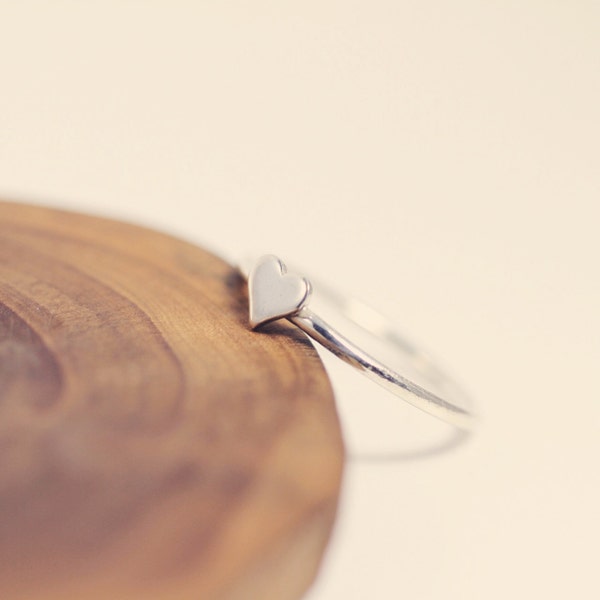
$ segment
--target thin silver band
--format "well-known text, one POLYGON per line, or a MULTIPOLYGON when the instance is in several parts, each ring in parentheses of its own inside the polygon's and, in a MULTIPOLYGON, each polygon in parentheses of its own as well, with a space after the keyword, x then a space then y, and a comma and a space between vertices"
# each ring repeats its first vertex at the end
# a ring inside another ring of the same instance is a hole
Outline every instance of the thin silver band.
MULTIPOLYGON (((380 362, 362 350, 328 324, 308 308, 304 308, 296 315, 288 317, 288 320, 297 326, 313 339, 318 342, 341 359, 359 370, 366 376, 392 393, 414 406, 461 429, 468 429, 472 428, 473 416, 467 410, 449 402, 414 383, 380 362)), ((407 346, 402 342, 403 349, 407 346)))
MULTIPOLYGON (((288 274, 285 265, 275 256, 265 256, 260 259, 252 270, 240 269, 243 273, 247 274, 250 300, 251 324, 254 329, 265 323, 280 318, 286 318, 334 354, 392 393, 414 406, 462 430, 472 429, 474 417, 467 409, 447 400, 402 376, 396 371, 364 351, 307 307, 313 286, 305 278, 288 274)), ((429 359, 427 355, 401 335, 390 321, 357 300, 347 299, 319 284, 317 290, 338 312, 358 326, 401 354, 419 374, 419 379, 435 389, 444 389, 444 395, 468 406, 467 397, 456 383, 429 359)))

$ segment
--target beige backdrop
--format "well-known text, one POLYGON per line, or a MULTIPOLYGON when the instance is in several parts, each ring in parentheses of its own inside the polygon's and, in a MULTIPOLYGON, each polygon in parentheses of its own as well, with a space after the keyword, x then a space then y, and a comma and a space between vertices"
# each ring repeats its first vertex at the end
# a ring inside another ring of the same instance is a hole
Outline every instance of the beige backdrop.
MULTIPOLYGON (((413 598, 423 599, 598 598, 598 541, 600 537, 600 388, 599 145, 600 135, 600 12, 598 2, 510 1, 233 2, 101 1, 10 2, 0 1, 0 194, 129 219, 177 233, 232 258, 257 250, 276 252, 380 306, 444 358, 476 397, 483 418, 476 436, 452 452, 382 464, 355 460, 349 463, 338 529, 310 600, 413 598)), ((393 435, 408 453, 426 439, 430 422, 402 406, 397 413, 371 387, 358 384, 349 369, 332 367, 352 454, 393 435)))

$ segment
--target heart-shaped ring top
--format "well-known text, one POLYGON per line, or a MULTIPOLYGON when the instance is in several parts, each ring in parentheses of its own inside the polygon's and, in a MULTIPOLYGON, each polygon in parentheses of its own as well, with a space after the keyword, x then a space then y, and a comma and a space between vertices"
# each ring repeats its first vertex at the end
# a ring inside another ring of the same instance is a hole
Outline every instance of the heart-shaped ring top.
POLYGON ((311 293, 311 286, 309 280, 294 274, 288 274, 285 264, 277 257, 273 255, 267 255, 259 258, 248 277, 250 324, 253 330, 268 322, 296 314, 306 305, 311 293))

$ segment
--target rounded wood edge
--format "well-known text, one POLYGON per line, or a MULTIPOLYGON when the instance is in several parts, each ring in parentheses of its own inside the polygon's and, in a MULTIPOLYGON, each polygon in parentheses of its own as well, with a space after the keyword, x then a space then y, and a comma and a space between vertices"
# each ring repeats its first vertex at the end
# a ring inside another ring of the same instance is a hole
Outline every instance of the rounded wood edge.
POLYGON ((247 324, 245 288, 230 265, 191 244, 135 225, 42 207, 0 201, 0 445, 9 468, 0 474, 0 597, 53 598, 85 594, 86 598, 243 598, 299 598, 315 576, 334 521, 343 467, 343 444, 329 380, 313 347, 298 330, 286 324, 272 324, 267 333, 250 333, 247 324))

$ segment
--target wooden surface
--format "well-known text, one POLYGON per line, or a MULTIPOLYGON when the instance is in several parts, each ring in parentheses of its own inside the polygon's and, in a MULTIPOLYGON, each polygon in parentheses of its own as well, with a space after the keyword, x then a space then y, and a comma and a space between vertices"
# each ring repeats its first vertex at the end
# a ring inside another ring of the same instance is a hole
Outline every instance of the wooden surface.
POLYGON ((118 222, 23 205, 0 203, 0 596, 1 600, 70 598, 219 599, 267 600, 298 598, 313 579, 334 520, 342 470, 343 450, 331 389, 314 349, 298 330, 286 324, 270 325, 266 334, 248 331, 246 289, 230 266, 201 249, 165 235, 118 222))

